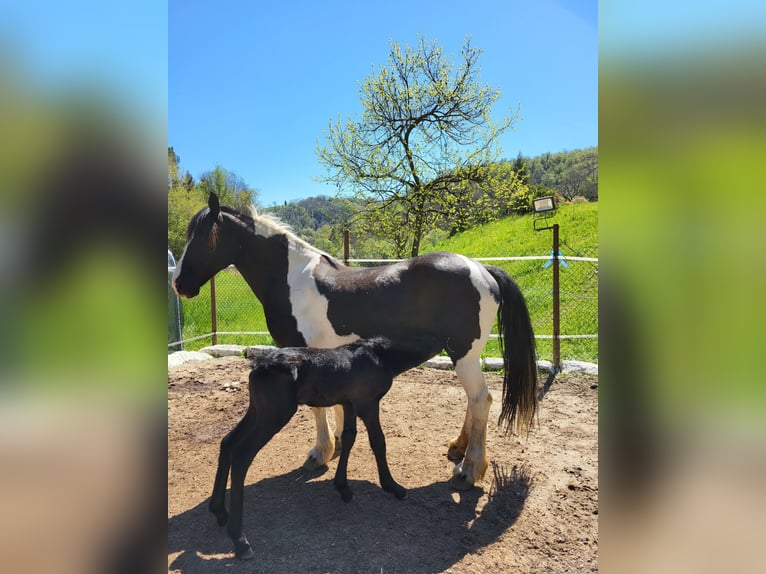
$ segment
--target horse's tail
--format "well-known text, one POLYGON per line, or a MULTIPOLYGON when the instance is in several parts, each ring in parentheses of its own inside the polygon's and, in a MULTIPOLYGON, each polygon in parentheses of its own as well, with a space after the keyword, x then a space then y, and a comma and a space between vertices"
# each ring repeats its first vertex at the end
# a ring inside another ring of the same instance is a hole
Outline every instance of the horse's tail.
POLYGON ((518 286, 504 270, 498 267, 487 265, 487 269, 499 286, 499 304, 497 320, 500 346, 504 363, 504 375, 501 412, 498 423, 508 429, 515 426, 517 432, 526 434, 532 425, 537 407, 537 372, 535 342, 531 321, 525 300, 518 286))

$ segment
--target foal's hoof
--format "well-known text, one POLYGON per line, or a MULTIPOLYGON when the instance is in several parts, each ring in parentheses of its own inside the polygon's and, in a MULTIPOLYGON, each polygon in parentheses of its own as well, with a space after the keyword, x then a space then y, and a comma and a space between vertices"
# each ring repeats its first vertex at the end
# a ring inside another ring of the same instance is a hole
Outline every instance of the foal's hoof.
POLYGON ((353 498, 353 494, 350 488, 346 485, 342 485, 334 484, 335 488, 340 493, 341 497, 344 502, 350 502, 353 498))
POLYGON ((408 491, 403 487, 397 484, 383 488, 385 490, 394 494, 397 499, 401 500, 405 498, 408 491))
POLYGON ((246 538, 243 536, 234 542, 235 548, 235 553, 237 558, 243 560, 248 560, 253 558, 254 554, 250 545, 246 538))
POLYGON ((228 521, 228 514, 226 510, 212 510, 211 508, 211 512, 215 515, 218 526, 225 526, 228 521))

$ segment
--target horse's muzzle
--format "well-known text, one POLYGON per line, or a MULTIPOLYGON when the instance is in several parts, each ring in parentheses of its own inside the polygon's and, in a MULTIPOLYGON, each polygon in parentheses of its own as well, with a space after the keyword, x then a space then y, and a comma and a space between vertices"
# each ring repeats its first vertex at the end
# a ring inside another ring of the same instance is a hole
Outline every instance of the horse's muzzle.
POLYGON ((181 278, 176 278, 172 283, 173 289, 178 296, 184 298, 192 298, 199 294, 200 288, 199 286, 193 287, 184 284, 180 279, 181 278))

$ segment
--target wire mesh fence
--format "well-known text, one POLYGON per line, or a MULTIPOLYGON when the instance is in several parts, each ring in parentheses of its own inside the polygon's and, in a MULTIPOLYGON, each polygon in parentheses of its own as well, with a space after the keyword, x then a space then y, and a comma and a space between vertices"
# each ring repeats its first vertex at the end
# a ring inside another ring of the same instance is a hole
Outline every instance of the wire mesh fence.
MULTIPOLYGON (((218 273, 214 281, 217 327, 213 329, 211 302, 211 283, 207 283, 196 298, 182 300, 182 341, 184 350, 195 350, 216 342, 242 345, 273 344, 260 303, 237 270, 231 267, 218 273)), ((560 351, 562 360, 575 360, 598 362, 598 260, 590 254, 578 253, 562 244, 560 264, 560 351)), ((477 259, 483 262, 501 267, 517 282, 526 299, 537 341, 538 358, 551 360, 553 351, 553 308, 552 265, 549 256, 477 259)), ((500 356, 498 340, 492 337, 484 352, 485 357, 500 356)), ((382 263, 363 262, 351 260, 351 265, 373 265, 382 263)), ((169 343, 169 350, 178 350, 181 343, 169 343)))

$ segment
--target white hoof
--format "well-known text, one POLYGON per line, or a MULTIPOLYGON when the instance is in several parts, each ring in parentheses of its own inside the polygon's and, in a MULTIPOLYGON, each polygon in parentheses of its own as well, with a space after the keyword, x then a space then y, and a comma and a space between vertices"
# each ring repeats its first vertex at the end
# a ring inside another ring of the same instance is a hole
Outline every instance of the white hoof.
POLYGON ((457 490, 469 490, 475 486, 475 479, 472 465, 463 463, 466 461, 464 461, 457 464, 454 469, 452 478, 450 479, 449 483, 451 487, 457 490))
POLYGON ((332 458, 335 451, 335 447, 334 443, 331 443, 328 448, 321 448, 317 446, 313 447, 309 452, 306 460, 302 466, 307 470, 317 470, 327 465, 327 464, 332 458))

